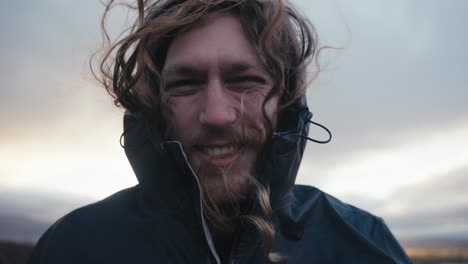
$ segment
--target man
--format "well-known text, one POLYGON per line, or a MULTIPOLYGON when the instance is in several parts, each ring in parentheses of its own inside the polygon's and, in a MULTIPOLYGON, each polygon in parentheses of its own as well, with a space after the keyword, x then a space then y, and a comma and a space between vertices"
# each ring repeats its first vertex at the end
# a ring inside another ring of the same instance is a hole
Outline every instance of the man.
POLYGON ((101 59, 102 82, 118 103, 126 109, 124 140, 125 151, 139 181, 138 185, 117 193, 102 201, 73 211, 54 224, 39 241, 30 263, 354 263, 410 263, 409 259, 381 219, 344 203, 312 187, 293 185, 307 140, 308 125, 312 116, 306 107, 305 92, 307 83, 306 66, 316 51, 317 39, 311 25, 288 4, 278 1, 241 0, 235 1, 168 0, 154 2, 138 1, 139 16, 133 29, 101 59))

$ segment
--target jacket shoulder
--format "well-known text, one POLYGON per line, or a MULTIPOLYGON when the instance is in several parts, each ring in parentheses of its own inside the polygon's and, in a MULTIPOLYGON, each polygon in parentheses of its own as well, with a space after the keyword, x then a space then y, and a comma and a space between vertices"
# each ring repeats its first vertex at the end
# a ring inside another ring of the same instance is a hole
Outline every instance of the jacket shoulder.
POLYGON ((123 222, 129 215, 129 211, 136 210, 137 195, 139 190, 139 185, 122 190, 102 200, 82 207, 74 210, 64 216, 53 224, 42 236, 36 245, 28 263, 56 263, 48 261, 54 259, 61 259, 62 256, 78 253, 79 249, 84 247, 90 243, 94 244, 99 241, 89 241, 91 233, 93 238, 105 237, 109 238, 113 235, 111 230, 120 230, 115 227, 122 227, 123 222))
MULTIPOLYGON (((362 209, 346 203, 331 195, 324 192, 317 188, 311 186, 297 185, 294 189, 294 195, 296 202, 303 206, 312 205, 310 210, 315 214, 320 214, 320 218, 319 222, 323 223, 328 222, 333 224, 338 230, 339 235, 345 237, 351 241, 358 242, 376 253, 385 257, 391 259, 397 263, 411 263, 411 261, 382 218, 376 216, 362 209)), ((318 222, 311 222, 311 228, 318 222)))
POLYGON ((139 191, 139 187, 137 184, 136 186, 119 191, 99 201, 74 210, 69 213, 57 221, 52 227, 56 226, 55 228, 59 227, 64 228, 71 224, 75 228, 83 228, 90 227, 104 223, 114 222, 128 215, 129 211, 135 211, 137 208, 136 204, 137 202, 137 196, 139 191))

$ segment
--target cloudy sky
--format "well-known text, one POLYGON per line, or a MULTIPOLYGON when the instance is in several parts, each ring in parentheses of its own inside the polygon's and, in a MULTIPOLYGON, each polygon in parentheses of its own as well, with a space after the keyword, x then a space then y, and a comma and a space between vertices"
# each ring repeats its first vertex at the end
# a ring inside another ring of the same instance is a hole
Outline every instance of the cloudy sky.
MULTIPOLYGON (((464 28, 468 23, 468 1, 460 0, 439 1, 431 0, 352 0, 302 0, 294 1, 316 26, 323 45, 330 45, 341 49, 324 51, 321 58, 322 71, 318 80, 312 84, 308 92, 309 104, 315 118, 333 131, 333 142, 326 145, 309 144, 297 182, 316 186, 338 197, 384 218, 399 239, 434 238, 468 239, 468 54, 468 31, 464 28)), ((69 0, 3 1, 0 13, 1 51, 0 72, 0 194, 0 239, 34 240, 55 220, 70 210, 105 197, 118 190, 138 183, 117 140, 122 131, 122 111, 114 107, 112 101, 91 77, 87 64, 89 56, 100 44, 99 20, 103 10, 98 0, 74 1, 69 0)), ((121 11, 117 10, 109 22, 116 32, 125 17, 121 11)), ((319 129, 310 131, 313 137, 325 137, 319 129)))

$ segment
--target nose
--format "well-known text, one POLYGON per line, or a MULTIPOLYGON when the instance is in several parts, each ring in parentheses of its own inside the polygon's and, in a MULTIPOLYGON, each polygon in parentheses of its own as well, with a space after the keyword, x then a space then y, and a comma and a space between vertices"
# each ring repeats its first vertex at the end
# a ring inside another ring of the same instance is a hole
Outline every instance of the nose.
POLYGON ((200 123, 207 126, 218 127, 223 127, 231 125, 236 121, 237 116, 237 112, 234 106, 232 97, 219 80, 211 80, 208 84, 205 91, 203 103, 199 117, 200 123))

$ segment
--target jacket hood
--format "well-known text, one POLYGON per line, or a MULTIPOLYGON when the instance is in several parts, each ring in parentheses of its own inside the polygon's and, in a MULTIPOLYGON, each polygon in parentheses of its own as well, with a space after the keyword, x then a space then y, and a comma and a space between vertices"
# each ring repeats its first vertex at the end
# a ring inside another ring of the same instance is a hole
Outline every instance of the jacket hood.
POLYGON ((149 127, 141 114, 126 112, 124 116, 124 121, 123 146, 128 159, 142 189, 143 193, 145 199, 156 204, 158 208, 175 209, 180 207, 179 204, 185 207, 190 206, 192 198, 190 194, 192 191, 191 185, 194 184, 192 177, 188 177, 186 173, 180 173, 176 162, 169 154, 159 136, 151 133, 149 127))
POLYGON ((271 142, 264 151, 262 159, 258 164, 259 168, 258 173, 261 182, 270 187, 270 201, 273 209, 286 206, 290 203, 292 191, 302 159, 306 145, 309 126, 308 120, 311 116, 306 104, 305 96, 285 110, 283 115, 279 118, 278 127, 280 130, 273 133, 271 142))
MULTIPOLYGON (((182 171, 189 172, 184 163, 186 159, 179 142, 162 141, 160 135, 151 132, 146 122, 140 114, 127 112, 124 117, 124 146, 127 157, 143 190, 152 193, 153 198, 157 197, 160 201, 171 202, 176 196, 179 201, 182 197, 186 199, 191 199, 187 194, 197 182, 182 171), (172 175, 166 178, 165 175, 172 175)), ((270 188, 270 198, 273 209, 285 206, 289 203, 292 191, 300 165, 306 144, 310 120, 312 116, 307 107, 305 96, 304 96, 286 110, 279 120, 278 127, 285 130, 272 133, 271 142, 260 157, 257 166, 259 180, 270 188)))

